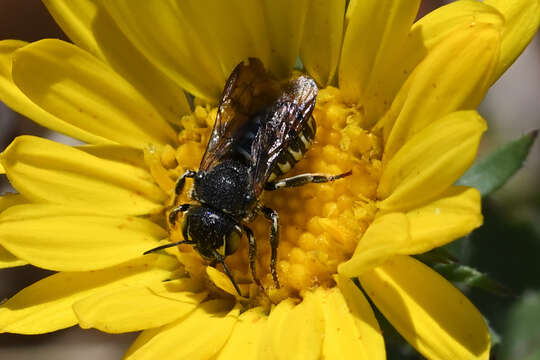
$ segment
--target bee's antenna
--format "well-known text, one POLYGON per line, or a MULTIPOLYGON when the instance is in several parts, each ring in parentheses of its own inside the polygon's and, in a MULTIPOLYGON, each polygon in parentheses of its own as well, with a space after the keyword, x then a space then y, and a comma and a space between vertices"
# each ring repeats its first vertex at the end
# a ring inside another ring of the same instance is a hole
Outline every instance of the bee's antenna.
POLYGON ((194 242, 192 241, 187 240, 184 240, 180 241, 164 245, 151 249, 143 253, 143 255, 145 255, 164 249, 172 247, 183 244, 194 244, 194 242))
POLYGON ((216 250, 213 250, 215 258, 217 262, 221 263, 227 276, 228 276, 232 283, 239 296, 242 297, 241 291, 240 290, 229 269, 225 263, 224 261, 224 257, 219 254, 216 250))

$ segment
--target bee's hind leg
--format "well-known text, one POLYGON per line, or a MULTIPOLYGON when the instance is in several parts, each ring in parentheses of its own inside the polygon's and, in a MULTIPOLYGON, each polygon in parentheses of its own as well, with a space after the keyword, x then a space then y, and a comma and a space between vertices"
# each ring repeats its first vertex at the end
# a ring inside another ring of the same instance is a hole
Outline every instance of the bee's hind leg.
POLYGON ((348 172, 336 175, 330 175, 310 173, 297 175, 292 177, 285 178, 274 182, 269 182, 265 185, 265 189, 270 191, 284 188, 301 186, 310 183, 321 183, 328 182, 343 178, 352 174, 352 171, 348 171, 348 172))

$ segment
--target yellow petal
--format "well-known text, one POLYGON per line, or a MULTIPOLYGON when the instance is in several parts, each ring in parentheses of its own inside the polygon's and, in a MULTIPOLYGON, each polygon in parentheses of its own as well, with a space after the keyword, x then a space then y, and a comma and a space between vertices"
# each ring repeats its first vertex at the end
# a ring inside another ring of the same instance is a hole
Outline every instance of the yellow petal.
MULTIPOLYGON (((209 279, 219 288, 223 290, 229 294, 236 297, 240 297, 233 284, 227 275, 213 267, 207 265, 206 269, 206 273, 209 279)), ((247 294, 248 290, 248 286, 242 286, 242 284, 238 284, 240 289, 243 294, 247 294)))
POLYGON ((384 339, 372 309, 370 305, 361 290, 349 279, 341 275, 335 275, 335 279, 343 297, 347 304, 349 310, 354 319, 358 333, 363 344, 363 349, 367 359, 386 359, 385 352, 384 339))
POLYGON ((376 218, 366 231, 359 241, 354 254, 350 260, 339 265, 338 272, 349 278, 357 277, 364 272, 383 263, 390 257, 400 252, 401 249, 409 243, 409 225, 407 217, 402 213, 390 213, 376 218))
POLYGON ((116 1, 100 0, 99 2, 113 19, 124 34, 150 62, 180 86, 196 96, 208 100, 216 100, 221 92, 226 78, 219 63, 215 61, 215 55, 210 47, 202 39, 199 30, 203 29, 207 22, 197 23, 182 11, 183 2, 157 1, 134 1, 126 0, 116 1))
POLYGON ((106 144, 104 145, 83 145, 72 147, 74 148, 103 160, 107 160, 119 163, 131 165, 136 168, 142 169, 148 172, 146 162, 144 158, 144 153, 139 149, 127 146, 111 144, 106 144))
POLYGON ((28 202, 24 197, 19 194, 8 193, 1 196, 0 197, 0 213, 6 209, 12 206, 23 204, 28 202))
POLYGON ((263 0, 263 7, 266 23, 269 33, 272 52, 272 63, 270 69, 279 77, 287 76, 291 71, 297 60, 299 54, 303 31, 309 4, 308 0, 287 1, 289 0, 263 0))
MULTIPOLYGON (((320 288, 313 294, 321 309, 324 317, 325 324, 324 337, 322 351, 322 358, 327 359, 350 359, 353 354, 355 359, 363 359, 368 360, 385 359, 385 352, 383 339, 375 319, 372 311, 363 295, 358 288, 354 295, 360 297, 357 299, 350 299, 352 304, 356 304, 360 302, 368 308, 368 318, 363 318, 363 314, 356 311, 360 309, 353 306, 351 309, 344 296, 339 288, 335 288, 324 290, 320 288), (371 325, 368 321, 374 321, 371 325), (376 326, 372 329, 370 325, 376 326)), ((350 281, 347 278, 343 281, 350 281)))
MULTIPOLYGON (((13 267, 20 266, 27 264, 27 262, 21 259, 19 259, 4 248, 0 245, 0 269, 13 267)), ((6 194, 0 197, 0 213, 9 207, 25 203, 27 201, 21 195, 17 194, 6 194)))
POLYGON ((167 236, 167 232, 157 225, 148 220, 134 217, 119 217, 95 215, 86 210, 47 204, 28 204, 11 207, 0 214, 0 244, 16 256, 36 266, 47 269, 59 271, 83 271, 99 269, 119 264, 125 261, 142 257, 144 252, 154 247, 158 240, 167 236))
POLYGON ((410 211, 406 213, 409 223, 410 235, 410 241, 400 251, 401 254, 416 254, 426 252, 436 247, 442 246, 460 237, 464 236, 482 224, 481 205, 481 199, 480 194, 477 189, 472 188, 455 186, 444 192, 440 198, 428 204, 410 211))
POLYGON ((264 336, 267 321, 267 317, 261 313, 261 309, 255 308, 256 309, 251 309, 241 314, 229 339, 217 357, 218 360, 256 359, 259 352, 259 348, 262 336, 264 336))
MULTIPOLYGON (((504 19, 498 11, 484 2, 479 2, 475 0, 460 0, 440 7, 429 13, 414 23, 411 29, 409 38, 405 46, 412 47, 420 40, 425 52, 432 49, 456 30, 476 23, 491 24, 499 28, 504 27, 504 19)), ((412 52, 419 49, 410 48, 406 51, 414 56, 412 52)))
POLYGON ((386 141, 383 160, 388 161, 408 139, 423 129, 432 122, 454 111, 472 109, 476 108, 484 96, 490 85, 490 80, 498 60, 499 47, 500 41, 499 31, 494 25, 478 23, 454 30, 452 34, 432 50, 424 60, 418 66, 397 95, 391 108, 383 120, 386 132, 391 131, 386 141))
POLYGON ((468 299, 442 277, 425 265, 414 259, 406 256, 395 256, 384 265, 362 275, 359 279, 365 291, 377 307, 407 341, 428 359, 489 359, 490 342, 488 329, 481 315, 468 299))
POLYGON ((404 82, 415 68, 426 56, 430 52, 456 30, 476 23, 493 24, 502 28, 504 20, 501 14, 493 8, 481 2, 474 0, 460 0, 440 7, 429 13, 413 24, 409 33, 398 55, 392 59, 393 63, 385 78, 386 93, 392 98, 404 82))
POLYGON ((211 101, 216 101, 231 70, 239 61, 249 56, 259 56, 277 76, 284 76, 290 73, 298 56, 304 22, 307 11, 307 0, 296 1, 274 0, 260 3, 237 0, 225 2, 215 0, 202 2, 194 0, 178 2, 160 2, 104 1, 100 1, 126 36, 155 66, 181 86, 196 96, 211 101))
POLYGON ((149 287, 138 286, 111 290, 97 293, 87 297, 73 304, 73 310, 77 316, 80 327, 85 328, 95 328, 106 333, 120 333, 138 331, 165 325, 185 316, 195 310, 207 295, 204 291, 196 293, 192 291, 195 287, 188 280, 182 279, 163 283, 149 287))
POLYGON ((72 309, 72 304, 77 301, 97 292, 109 291, 133 285, 141 286, 162 281, 170 277, 178 264, 174 258, 168 256, 152 255, 110 268, 92 272, 58 273, 37 282, 24 289, 0 306, 0 332, 8 332, 24 334, 36 334, 49 332, 72 326, 77 323, 77 319, 72 309))
MULTIPOLYGON (((91 209, 97 212, 112 214, 146 214, 160 211, 166 196, 153 181, 149 173, 138 165, 130 165, 142 156, 139 152, 119 149, 119 153, 131 157, 125 158, 120 156, 99 158, 91 154, 91 150, 85 151, 48 140, 30 136, 22 136, 15 139, 12 143, 0 156, 0 160, 6 169, 8 178, 13 186, 23 195, 34 202, 47 202, 91 209)), ((112 151, 120 147, 109 147, 112 151)), ((101 154, 107 151, 102 150, 101 154)))
POLYGON ((503 14, 505 19, 505 24, 502 35, 501 53, 497 67, 493 77, 493 81, 497 80, 518 57, 533 38, 537 32, 540 22, 540 2, 537 0, 485 0, 485 4, 493 6, 503 14))
POLYGON ((422 130, 407 140, 405 144, 384 167, 377 193, 378 198, 382 200, 378 204, 379 208, 385 211, 393 211, 409 209, 427 202, 438 196, 457 180, 474 161, 481 136, 486 129, 485 121, 474 111, 464 111, 452 113, 433 122, 422 130))
POLYGON ((190 108, 182 88, 166 76, 153 65, 133 46, 106 12, 101 5, 91 0, 44 0, 44 3, 55 20, 74 43, 93 54, 100 59, 106 62, 118 73, 126 79, 147 99, 154 105, 162 117, 173 123, 178 123, 182 114, 189 113, 190 108))
POLYGON ((289 298, 282 301, 277 305, 272 308, 268 318, 266 328, 261 340, 259 355, 259 359, 270 360, 276 360, 282 358, 282 349, 281 340, 282 332, 284 328, 284 324, 287 318, 296 305, 290 298, 289 298))
POLYGON ((171 324, 158 328, 144 331, 136 340, 125 355, 125 360, 142 359, 181 359, 210 359, 218 353, 231 334, 239 316, 239 306, 227 313, 223 312, 229 303, 222 300, 214 300, 202 304, 199 308, 187 316, 171 324))
POLYGON ((308 73, 323 87, 331 83, 335 75, 340 56, 344 25, 345 0, 315 0, 310 2, 304 30, 300 53, 302 61, 308 73))
POLYGON ((15 111, 33 120, 38 123, 60 132, 67 134, 75 138, 83 140, 92 143, 105 143, 111 141, 102 137, 75 126, 69 123, 69 119, 61 119, 39 107, 22 92, 13 81, 12 74, 13 53, 28 44, 25 42, 14 40, 4 40, 0 42, 0 99, 9 107, 15 111))
POLYGON ((98 8, 92 1, 88 0, 67 1, 63 0, 43 0, 43 3, 56 22, 62 29, 65 34, 79 47, 91 53, 97 57, 103 60, 104 56, 100 48, 100 43, 96 38, 92 26, 94 21, 98 14, 98 8))
POLYGON ((339 84, 347 101, 358 103, 366 108, 368 119, 376 119, 385 103, 390 101, 383 92, 385 91, 384 78, 387 74, 396 53, 405 39, 417 13, 420 2, 419 0, 360 0, 348 8, 349 21, 344 36, 342 53, 339 68, 339 84))
MULTIPOLYGON (((126 81, 95 57, 71 44, 56 39, 48 39, 36 42, 23 47, 14 53, 12 71, 13 81, 26 96, 47 112, 67 122, 75 127, 113 142, 142 148, 149 143, 162 144, 176 141, 175 132, 160 116, 152 106, 126 81)), ((57 129, 55 122, 39 122, 43 119, 34 119, 43 125, 55 130, 64 130, 63 128, 57 129)))
POLYGON ((20 266, 28 264, 26 261, 19 259, 14 255, 1 246, 0 247, 0 269, 20 266))
POLYGON ((269 359, 278 359, 282 360, 291 359, 311 359, 316 360, 320 358, 325 327, 324 318, 321 308, 314 294, 310 292, 306 292, 301 303, 295 306, 287 301, 283 301, 272 309, 268 320, 267 332, 261 345, 261 351, 265 354, 262 358, 269 359))
POLYGON ((2 164, 0 162, 0 175, 5 174, 5 170, 2 164))
POLYGON ((238 63, 250 57, 260 58, 267 67, 276 59, 272 57, 268 29, 265 23, 263 3, 259 1, 227 0, 229 1, 211 0, 200 1, 196 0, 184 0, 179 3, 180 12, 190 23, 193 31, 200 37, 200 41, 212 52, 214 60, 219 67, 223 77, 227 78, 238 63))

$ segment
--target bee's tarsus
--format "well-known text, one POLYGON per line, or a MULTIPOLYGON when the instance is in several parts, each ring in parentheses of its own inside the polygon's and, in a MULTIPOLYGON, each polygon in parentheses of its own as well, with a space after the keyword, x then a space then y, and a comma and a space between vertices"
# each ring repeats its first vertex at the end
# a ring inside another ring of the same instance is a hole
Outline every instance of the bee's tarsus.
POLYGON ((287 178, 281 179, 277 181, 273 182, 269 182, 265 185, 265 189, 270 191, 277 190, 285 188, 302 186, 311 183, 322 183, 334 181, 352 175, 352 170, 349 171, 341 174, 335 175, 331 175, 312 173, 301 174, 287 178))

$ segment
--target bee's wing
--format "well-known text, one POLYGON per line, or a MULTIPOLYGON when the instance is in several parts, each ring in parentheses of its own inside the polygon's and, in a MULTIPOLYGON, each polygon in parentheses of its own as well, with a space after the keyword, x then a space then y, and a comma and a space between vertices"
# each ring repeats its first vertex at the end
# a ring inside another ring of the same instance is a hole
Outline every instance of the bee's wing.
POLYGON ((279 94, 279 85, 269 76, 260 60, 255 58, 251 58, 236 66, 226 83, 220 102, 214 127, 200 165, 200 170, 206 170, 214 166, 233 151, 235 143, 256 112, 272 103, 279 94))
POLYGON ((296 138, 302 127, 311 115, 315 105, 318 89, 315 82, 312 78, 305 76, 301 76, 288 83, 282 94, 272 106, 265 119, 262 123, 253 142, 251 151, 253 164, 252 165, 252 178, 254 191, 258 196, 263 190, 265 185, 280 154, 289 147, 290 142, 296 138))

